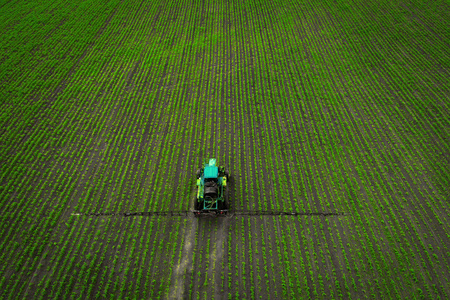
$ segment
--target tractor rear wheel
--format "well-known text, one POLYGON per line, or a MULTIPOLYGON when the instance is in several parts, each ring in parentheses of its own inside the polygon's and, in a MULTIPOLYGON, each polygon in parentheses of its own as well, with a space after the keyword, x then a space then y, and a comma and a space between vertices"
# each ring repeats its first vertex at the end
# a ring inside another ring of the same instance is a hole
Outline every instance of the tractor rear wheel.
POLYGON ((228 209, 229 208, 227 199, 226 196, 223 202, 223 209, 228 209))
POLYGON ((195 210, 201 210, 201 204, 198 200, 198 198, 196 198, 195 203, 195 210))

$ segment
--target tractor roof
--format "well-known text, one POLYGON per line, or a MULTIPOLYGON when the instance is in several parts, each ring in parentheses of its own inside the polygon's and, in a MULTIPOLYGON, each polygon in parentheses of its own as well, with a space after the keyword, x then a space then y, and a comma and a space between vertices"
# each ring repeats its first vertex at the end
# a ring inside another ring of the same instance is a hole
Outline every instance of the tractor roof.
POLYGON ((209 165, 204 168, 204 178, 217 178, 218 176, 218 168, 217 166, 213 166, 209 165))

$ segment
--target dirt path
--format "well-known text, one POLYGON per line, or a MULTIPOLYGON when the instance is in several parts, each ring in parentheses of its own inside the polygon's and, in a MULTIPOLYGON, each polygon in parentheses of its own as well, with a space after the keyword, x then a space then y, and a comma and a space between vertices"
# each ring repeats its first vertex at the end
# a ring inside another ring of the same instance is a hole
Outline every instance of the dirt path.
MULTIPOLYGON (((193 214, 189 214, 189 215, 185 231, 184 244, 183 246, 182 257, 180 261, 176 266, 172 276, 172 285, 170 289, 171 293, 170 294, 169 299, 182 299, 186 297, 184 293, 185 280, 186 280, 185 276, 188 265, 192 270, 193 264, 194 240, 198 225, 198 219, 193 216, 193 214)), ((189 208, 191 211, 194 207, 195 199, 195 190, 191 195, 190 207, 189 208)))
POLYGON ((228 230, 230 222, 230 217, 218 219, 216 224, 218 228, 215 237, 215 244, 216 246, 210 256, 210 260, 209 265, 214 267, 211 267, 207 278, 212 278, 214 273, 214 289, 215 299, 221 299, 225 297, 225 295, 221 294, 221 284, 222 280, 220 276, 222 269, 222 262, 224 258, 224 251, 225 241, 228 235, 228 230))

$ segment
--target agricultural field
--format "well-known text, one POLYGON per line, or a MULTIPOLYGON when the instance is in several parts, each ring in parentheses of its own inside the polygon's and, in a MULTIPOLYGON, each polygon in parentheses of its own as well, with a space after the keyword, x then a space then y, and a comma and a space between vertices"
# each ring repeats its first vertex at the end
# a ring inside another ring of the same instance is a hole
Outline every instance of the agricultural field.
POLYGON ((281 0, 223 1, 64 0, 0 1, 0 299, 434 299, 450 299, 450 5, 448 1, 396 0, 311 1, 281 0), (233 174, 227 193, 231 211, 267 211, 340 213, 336 215, 257 215, 199 219, 192 216, 124 216, 117 213, 181 211, 192 210, 196 194, 195 173, 203 160, 214 157, 233 174))

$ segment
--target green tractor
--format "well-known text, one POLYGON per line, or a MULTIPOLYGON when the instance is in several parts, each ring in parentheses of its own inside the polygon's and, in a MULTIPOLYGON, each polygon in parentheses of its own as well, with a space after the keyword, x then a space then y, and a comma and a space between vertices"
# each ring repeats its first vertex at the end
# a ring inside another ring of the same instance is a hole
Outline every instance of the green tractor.
POLYGON ((209 160, 209 163, 205 163, 197 172, 196 176, 197 180, 197 193, 194 211, 194 216, 200 216, 211 215, 215 216, 220 215, 226 215, 228 211, 228 206, 225 197, 224 189, 226 188, 229 175, 223 166, 217 167, 215 158, 209 160))

